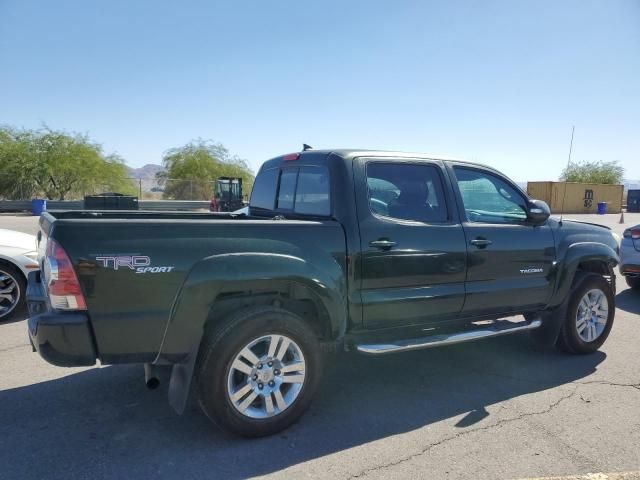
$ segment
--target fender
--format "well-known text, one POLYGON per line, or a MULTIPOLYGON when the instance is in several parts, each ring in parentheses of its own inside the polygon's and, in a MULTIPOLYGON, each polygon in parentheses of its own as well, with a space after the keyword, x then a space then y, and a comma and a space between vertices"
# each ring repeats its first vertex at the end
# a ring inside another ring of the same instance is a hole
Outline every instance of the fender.
POLYGON ((0 254, 0 262, 4 262, 10 264, 24 274, 25 280, 28 275, 30 271, 23 266, 14 258, 9 255, 21 255, 26 250, 12 247, 3 247, 3 251, 7 254, 0 254))
POLYGON ((336 338, 344 334, 347 322, 346 281, 345 273, 337 261, 326 252, 310 250, 305 252, 305 258, 279 253, 247 252, 218 254, 205 258, 194 265, 176 296, 158 355, 154 363, 159 364, 172 364, 184 362, 192 351, 199 346, 206 321, 220 321, 210 309, 220 294, 228 292, 273 289, 276 284, 298 284, 304 286, 316 296, 327 311, 331 324, 331 336, 336 338))
POLYGON ((173 364, 168 393, 170 406, 179 414, 183 413, 187 404, 198 351, 206 322, 220 320, 211 309, 220 293, 258 289, 269 286, 274 288, 276 282, 295 283, 306 287, 317 296, 327 311, 331 322, 332 338, 344 335, 347 321, 346 278, 343 269, 332 256, 328 262, 327 254, 311 250, 305 253, 310 259, 285 254, 253 252, 229 253, 210 256, 197 263, 191 270, 176 297, 155 364, 173 364))
POLYGON ((603 243, 595 242, 579 242, 570 245, 567 249, 563 259, 557 264, 556 287, 549 306, 552 308, 561 305, 570 292, 576 272, 580 263, 591 261, 596 261, 605 263, 610 270, 619 263, 619 256, 611 247, 603 243))

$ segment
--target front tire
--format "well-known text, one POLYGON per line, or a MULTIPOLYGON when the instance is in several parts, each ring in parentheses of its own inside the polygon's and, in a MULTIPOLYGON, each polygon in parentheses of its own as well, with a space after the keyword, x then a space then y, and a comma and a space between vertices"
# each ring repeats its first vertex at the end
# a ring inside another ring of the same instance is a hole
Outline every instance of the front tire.
POLYGON ((258 307, 239 312, 231 317, 221 326, 205 333, 198 357, 195 382, 197 398, 203 411, 212 421, 225 430, 245 437, 257 437, 269 435, 282 431, 299 419, 309 406, 317 388, 321 372, 321 355, 318 340, 312 330, 296 315, 284 310, 272 307, 258 307))
POLYGON ((630 277, 629 276, 625 277, 625 279, 629 287, 635 290, 640 290, 640 277, 630 277))
POLYGON ((26 281, 21 271, 13 265, 5 262, 0 261, 0 322, 9 320, 19 313, 25 311, 26 299, 26 281))
POLYGON ((566 316, 557 341, 557 346, 564 351, 575 354, 588 354, 597 351, 607 339, 613 325, 615 313, 615 299, 613 291, 606 279, 599 275, 591 274, 583 278, 578 285, 572 292, 568 305, 566 316))

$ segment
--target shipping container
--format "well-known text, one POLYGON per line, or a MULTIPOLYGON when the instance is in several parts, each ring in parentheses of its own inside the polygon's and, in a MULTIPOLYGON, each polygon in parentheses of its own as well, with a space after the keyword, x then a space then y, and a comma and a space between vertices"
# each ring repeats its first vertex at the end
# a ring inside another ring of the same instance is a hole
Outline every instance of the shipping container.
POLYGON ((598 184, 543 181, 545 182, 527 182, 527 192, 530 198, 546 201, 553 214, 566 213, 598 213, 598 203, 607 202, 607 213, 618 213, 622 212, 623 193, 624 189, 623 185, 598 184))

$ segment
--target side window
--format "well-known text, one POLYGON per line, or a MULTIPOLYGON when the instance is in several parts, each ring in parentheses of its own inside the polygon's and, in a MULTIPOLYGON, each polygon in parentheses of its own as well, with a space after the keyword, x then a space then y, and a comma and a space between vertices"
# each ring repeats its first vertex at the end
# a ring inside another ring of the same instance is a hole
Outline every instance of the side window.
POLYGON ((329 174, 327 169, 322 167, 301 167, 299 171, 295 199, 295 205, 294 212, 301 214, 325 216, 330 215, 330 197, 329 174))
POLYGON ((472 222, 495 223, 520 223, 526 220, 527 216, 526 209, 526 202, 522 195, 506 182, 498 177, 483 171, 454 166, 454 170, 468 220, 472 222))
POLYGON ((437 167, 425 164, 370 162, 367 166, 366 172, 370 208, 373 213, 394 218, 429 223, 441 223, 448 221, 448 214, 444 196, 442 181, 437 167))
POLYGON ((276 209, 287 210, 293 210, 294 200, 298 170, 297 168, 290 168, 281 170, 276 209))
POLYGON ((274 206, 278 175, 279 172, 277 168, 273 168, 268 170, 262 171, 257 175, 255 182, 253 186, 250 201, 251 208, 256 208, 268 210, 273 210, 274 206))

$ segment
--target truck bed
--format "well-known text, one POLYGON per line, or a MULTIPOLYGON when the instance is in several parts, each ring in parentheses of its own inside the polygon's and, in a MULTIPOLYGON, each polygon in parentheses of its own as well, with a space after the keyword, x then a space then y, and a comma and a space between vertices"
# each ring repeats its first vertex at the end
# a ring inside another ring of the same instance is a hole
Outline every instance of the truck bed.
MULTIPOLYGON (((71 259, 85 296, 90 324, 95 337, 97 354, 102 363, 149 362, 157 356, 176 300, 185 280, 196 264, 216 256, 236 255, 286 256, 299 259, 307 265, 322 265, 342 271, 342 281, 346 283, 346 254, 345 235, 340 224, 334 221, 275 220, 222 213, 119 211, 55 211, 44 213, 41 218, 40 252, 43 256, 47 238, 52 238, 62 246, 71 259)), ((235 270, 223 273, 230 283, 241 278, 243 272, 235 270)), ((277 277, 279 272, 266 272, 262 275, 277 277)))
POLYGON ((214 213, 209 212, 179 211, 159 211, 155 210, 151 211, 139 210, 47 210, 43 217, 48 219, 52 218, 56 220, 75 220, 82 219, 86 220, 95 219, 102 219, 106 220, 111 219, 123 220, 130 219, 151 219, 160 220, 164 219, 173 220, 218 220, 225 219, 229 220, 234 219, 258 218, 245 215, 228 212, 214 213))

